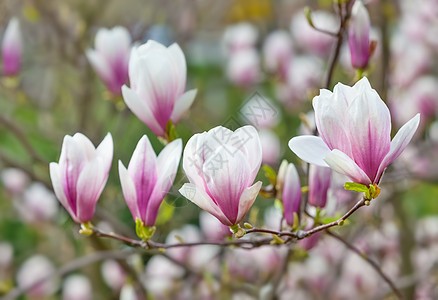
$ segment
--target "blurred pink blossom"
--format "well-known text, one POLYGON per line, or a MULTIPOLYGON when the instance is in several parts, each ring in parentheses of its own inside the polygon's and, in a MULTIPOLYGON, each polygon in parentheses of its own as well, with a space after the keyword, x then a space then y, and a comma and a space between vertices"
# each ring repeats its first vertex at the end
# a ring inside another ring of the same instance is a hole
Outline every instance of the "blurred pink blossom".
POLYGON ((174 43, 170 47, 166 47, 155 41, 150 40, 146 43, 132 49, 131 56, 129 62, 129 69, 130 89, 125 84, 122 88, 123 97, 126 104, 134 114, 154 132, 158 136, 165 136, 168 121, 171 120, 174 124, 178 122, 186 111, 189 109, 195 98, 197 90, 195 89, 184 92, 186 86, 187 68, 184 54, 178 44, 174 43))
POLYGON ((95 39, 95 49, 88 49, 86 52, 86 56, 96 72, 103 81, 110 92, 116 95, 121 95, 121 87, 125 84, 128 77, 128 65, 131 48, 131 38, 129 33, 125 27, 117 26, 111 29, 103 28, 98 30, 95 39))
POLYGON ((22 39, 19 22, 17 18, 12 18, 9 22, 3 37, 2 48, 2 53, 3 71, 4 75, 9 76, 16 76, 20 71, 21 66, 22 46, 22 39))

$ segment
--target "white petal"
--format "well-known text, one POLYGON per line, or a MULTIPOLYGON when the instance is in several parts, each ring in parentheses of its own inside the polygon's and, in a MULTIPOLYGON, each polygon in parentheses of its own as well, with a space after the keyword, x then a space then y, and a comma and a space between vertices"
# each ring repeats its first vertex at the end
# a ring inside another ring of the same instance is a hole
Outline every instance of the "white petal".
POLYGON ((61 181, 61 175, 59 167, 60 166, 56 163, 53 162, 49 164, 50 170, 50 177, 52 182, 53 188, 54 191, 58 199, 63 206, 76 222, 78 221, 73 211, 68 202, 63 189, 63 185, 61 181))
POLYGON ((378 175, 377 179, 379 180, 381 175, 386 167, 396 159, 403 151, 409 143, 416 131, 419 125, 420 121, 420 114, 418 113, 410 120, 402 126, 394 137, 392 141, 391 140, 390 150, 382 162, 379 168, 378 175))
POLYGON ((137 202, 137 198, 135 185, 132 179, 129 175, 127 170, 121 161, 119 159, 119 176, 120 180, 125 201, 126 201, 127 205, 130 210, 134 220, 137 218, 141 218, 138 207, 137 202))
POLYGON ((171 117, 172 122, 175 124, 180 120, 183 115, 191 106, 195 98, 197 93, 197 89, 193 89, 186 92, 182 95, 176 100, 175 104, 171 117))
POLYGON ((330 149, 328 147, 320 137, 308 135, 302 135, 304 136, 293 137, 289 142, 289 148, 301 159, 309 163, 327 167, 327 163, 323 159, 330 153, 330 149))
POLYGON ((258 181, 253 185, 252 186, 245 189, 242 194, 240 198, 239 205, 239 209, 237 219, 236 223, 237 222, 238 224, 242 220, 253 204, 255 200, 256 199, 262 185, 262 181, 258 181))
POLYGON ((104 163, 106 167, 107 172, 109 172, 112 163, 113 155, 113 141, 111 133, 108 133, 99 145, 96 150, 96 154, 101 157, 103 158, 104 163))
POLYGON ((112 78, 111 77, 113 73, 113 72, 107 60, 96 51, 90 49, 86 51, 86 55, 90 63, 93 67, 95 71, 104 82, 111 82, 112 78))
POLYGON ((86 136, 81 133, 76 133, 72 138, 79 147, 80 145, 80 147, 85 154, 88 160, 92 160, 95 156, 95 147, 91 141, 86 136))
POLYGON ((334 149, 325 157, 325 161, 330 168, 339 173, 343 174, 347 176, 355 182, 363 184, 368 185, 372 183, 368 176, 365 173, 351 158, 344 153, 336 149, 334 149))
POLYGON ((202 209, 208 212, 214 216, 225 225, 229 226, 233 225, 222 212, 219 208, 207 194, 196 186, 190 183, 185 183, 179 191, 184 197, 188 199, 202 209))
POLYGON ((249 181, 252 183, 255 179, 260 168, 262 160, 262 146, 260 140, 259 134, 255 128, 251 125, 247 125, 237 129, 232 135, 228 143, 229 144, 241 150, 244 155, 245 156, 251 171, 251 175, 249 181))
POLYGON ((140 99, 138 95, 131 89, 124 85, 122 88, 122 94, 126 104, 134 114, 154 132, 158 136, 162 136, 165 134, 164 130, 157 122, 155 118, 147 104, 144 100, 140 99))
POLYGON ((184 91, 186 83, 187 69, 185 57, 183 52, 178 44, 175 43, 170 46, 169 45, 168 51, 171 55, 173 61, 175 65, 175 72, 177 73, 178 79, 178 93, 182 93, 184 91))

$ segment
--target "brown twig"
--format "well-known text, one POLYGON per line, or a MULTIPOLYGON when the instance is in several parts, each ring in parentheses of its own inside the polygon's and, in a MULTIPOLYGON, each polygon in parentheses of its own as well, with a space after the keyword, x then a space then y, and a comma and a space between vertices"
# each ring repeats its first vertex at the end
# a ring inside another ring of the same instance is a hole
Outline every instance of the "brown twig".
POLYGON ((343 41, 345 32, 347 28, 349 17, 350 19, 351 12, 349 8, 350 6, 350 0, 343 4, 339 1, 338 1, 338 11, 340 22, 340 26, 338 31, 336 35, 337 39, 336 47, 329 64, 329 67, 325 84, 325 88, 328 89, 330 88, 334 70, 338 60, 343 41))
POLYGON ((395 285, 391 280, 382 270, 377 263, 369 258, 366 254, 362 252, 357 248, 349 243, 340 236, 334 233, 333 234, 330 230, 326 230, 327 234, 342 243, 349 249, 364 259, 382 278, 390 287, 391 289, 398 298, 399 299, 403 299, 403 297, 401 293, 395 285))
POLYGON ((47 161, 42 158, 37 152, 31 144, 23 130, 18 126, 11 120, 3 115, 0 114, 0 124, 10 131, 17 139, 22 145, 23 147, 26 151, 33 162, 37 162, 46 165, 47 161))

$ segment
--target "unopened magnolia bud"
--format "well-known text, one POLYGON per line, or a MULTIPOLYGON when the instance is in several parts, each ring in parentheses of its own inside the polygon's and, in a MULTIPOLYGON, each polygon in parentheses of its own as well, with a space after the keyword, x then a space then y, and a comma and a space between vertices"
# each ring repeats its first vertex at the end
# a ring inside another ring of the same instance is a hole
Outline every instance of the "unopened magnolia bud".
POLYGON ((348 42, 350 50, 352 66, 357 69, 364 69, 367 67, 370 56, 370 18, 367 10, 361 0, 355 0, 352 10, 352 14, 348 32, 348 42))

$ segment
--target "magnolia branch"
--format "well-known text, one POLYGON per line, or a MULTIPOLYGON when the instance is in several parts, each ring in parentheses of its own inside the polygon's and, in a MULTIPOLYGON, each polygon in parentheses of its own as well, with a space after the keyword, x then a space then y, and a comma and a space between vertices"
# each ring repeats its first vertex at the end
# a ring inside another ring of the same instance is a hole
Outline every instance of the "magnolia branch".
POLYGON ((92 233, 95 236, 117 240, 133 247, 149 250, 156 250, 163 251, 170 248, 189 247, 204 245, 214 245, 223 247, 236 246, 247 249, 254 248, 270 244, 280 244, 289 243, 309 237, 318 232, 323 231, 336 226, 342 226, 345 220, 361 207, 366 206, 369 200, 362 198, 346 213, 342 217, 335 221, 315 227, 309 230, 300 230, 296 232, 271 230, 272 229, 256 228, 246 229, 245 234, 253 234, 258 233, 265 234, 269 234, 273 237, 258 239, 239 239, 230 241, 214 242, 202 242, 186 243, 164 244, 150 240, 146 241, 138 239, 134 239, 112 232, 107 233, 95 227, 91 227, 92 233), (284 241, 281 237, 287 237, 284 241))
POLYGON ((403 297, 401 293, 395 285, 391 280, 382 270, 377 263, 369 258, 366 254, 362 252, 357 248, 349 243, 348 242, 338 235, 333 233, 329 230, 326 230, 327 234, 340 242, 345 245, 348 249, 352 251, 364 259, 382 278, 390 287, 391 289, 394 293, 399 299, 403 299, 403 297))

